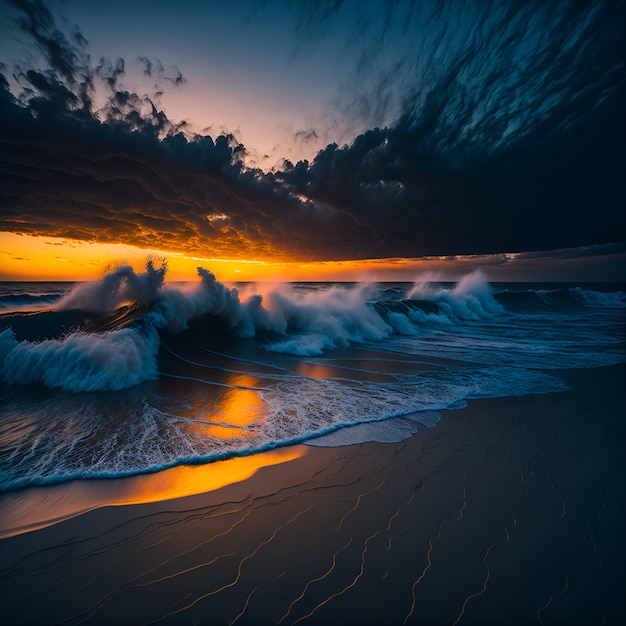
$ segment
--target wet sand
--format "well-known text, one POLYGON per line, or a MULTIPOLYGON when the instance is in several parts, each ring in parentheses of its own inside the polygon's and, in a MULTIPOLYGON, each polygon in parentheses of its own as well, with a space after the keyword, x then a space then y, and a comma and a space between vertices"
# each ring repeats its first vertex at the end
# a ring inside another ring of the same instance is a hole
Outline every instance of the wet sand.
MULTIPOLYGON (((253 475, 203 494, 125 506, 101 506, 97 508, 49 526, 0 540, 0 613, 3 623, 187 624, 617 624, 626 619, 623 566, 626 554, 623 525, 626 502, 625 420, 626 370, 625 366, 558 372, 573 389, 562 393, 472 401, 466 409, 444 412, 438 425, 399 443, 368 443, 338 448, 295 446, 285 461, 260 469, 253 475)), ((97 491, 101 485, 95 480, 81 487, 97 491)))

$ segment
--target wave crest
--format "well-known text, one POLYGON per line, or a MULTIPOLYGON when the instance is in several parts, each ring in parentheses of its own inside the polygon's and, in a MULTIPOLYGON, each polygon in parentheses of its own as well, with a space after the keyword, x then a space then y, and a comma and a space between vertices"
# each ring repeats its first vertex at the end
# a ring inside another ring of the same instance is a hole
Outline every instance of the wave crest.
MULTIPOLYGON (((432 274, 407 289, 384 289, 376 284, 308 286, 284 284, 269 286, 249 285, 237 288, 220 283, 210 271, 198 267, 199 282, 191 284, 164 284, 165 265, 157 268, 149 261, 145 272, 135 273, 131 267, 121 267, 98 281, 77 285, 54 306, 55 312, 66 311, 97 313, 94 319, 82 320, 81 331, 68 334, 61 338, 36 341, 28 335, 20 343, 10 328, 0 333, 0 380, 6 383, 40 383, 74 392, 85 391, 120 390, 158 377, 157 356, 160 343, 158 331, 184 332, 192 321, 203 337, 210 328, 242 338, 256 338, 267 351, 303 357, 318 356, 327 351, 390 338, 398 335, 417 339, 444 326, 469 324, 501 315, 540 314, 546 311, 572 311, 579 307, 624 307, 624 292, 604 294, 578 288, 529 291, 508 290, 495 292, 480 270, 469 274, 452 287, 436 283, 432 274)), ((32 321, 42 326, 43 318, 32 321)))
POLYGON ((158 377, 156 358, 159 342, 158 336, 154 328, 144 332, 133 327, 100 333, 75 332, 62 339, 50 339, 35 343, 28 341, 18 342, 12 330, 6 329, 0 333, 0 379, 7 384, 28 384, 39 383, 73 392, 120 390, 158 377))
POLYGON ((56 311, 79 310, 95 313, 109 313, 128 303, 137 302, 148 304, 156 299, 163 283, 167 268, 165 262, 157 269, 152 261, 147 261, 145 272, 136 273, 131 266, 123 266, 107 274, 100 280, 78 284, 62 297, 54 307, 56 311))

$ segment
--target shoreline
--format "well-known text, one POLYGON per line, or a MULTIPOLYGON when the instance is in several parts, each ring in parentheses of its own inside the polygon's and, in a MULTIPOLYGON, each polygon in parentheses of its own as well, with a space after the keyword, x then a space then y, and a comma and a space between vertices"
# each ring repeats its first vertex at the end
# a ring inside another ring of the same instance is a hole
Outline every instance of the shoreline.
POLYGON ((149 503, 99 507, 43 529, 1 539, 0 607, 11 623, 85 621, 93 623, 163 622, 168 623, 348 623, 549 623, 557 619, 575 623, 618 623, 626 614, 619 583, 625 550, 619 526, 624 511, 626 467, 622 460, 626 429, 621 423, 626 365, 590 369, 549 371, 570 384, 571 390, 539 395, 471 400, 466 408, 443 412, 441 422, 397 443, 365 443, 333 448, 300 445, 284 448, 290 459, 243 474, 240 480, 203 493, 149 503))

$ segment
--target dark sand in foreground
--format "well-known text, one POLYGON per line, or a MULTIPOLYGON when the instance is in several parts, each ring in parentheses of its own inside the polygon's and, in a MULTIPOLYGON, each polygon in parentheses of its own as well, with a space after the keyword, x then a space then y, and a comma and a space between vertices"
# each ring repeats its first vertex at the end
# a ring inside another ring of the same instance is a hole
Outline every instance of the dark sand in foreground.
POLYGON ((626 624, 626 601, 620 597, 624 588, 626 465, 624 460, 626 369, 622 366, 558 373, 573 387, 569 392, 475 401, 466 409, 446 412, 435 429, 423 429, 410 439, 394 444, 369 443, 334 449, 303 447, 300 458, 262 469, 249 479, 200 495, 148 504, 99 508, 55 525, 0 540, 0 613, 2 623, 42 623, 327 624, 626 624))

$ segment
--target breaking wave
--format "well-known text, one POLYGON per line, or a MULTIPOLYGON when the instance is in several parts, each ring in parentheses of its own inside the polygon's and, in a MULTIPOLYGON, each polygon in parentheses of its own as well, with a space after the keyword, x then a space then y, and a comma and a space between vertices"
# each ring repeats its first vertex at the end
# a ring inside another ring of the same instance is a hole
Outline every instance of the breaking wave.
POLYGON ((72 392, 95 391, 115 391, 127 388, 158 377, 156 358, 159 341, 155 329, 144 332, 130 327, 117 330, 94 333, 77 332, 60 339, 50 339, 39 342, 17 341, 11 328, 0 332, 0 375, 3 382, 10 384, 26 384, 41 383, 48 387, 57 388, 72 392))
MULTIPOLYGON (((0 380, 10 384, 40 383, 73 392, 123 389, 158 377, 159 331, 177 334, 187 331, 190 323, 207 332, 223 332, 239 338, 255 338, 265 351, 301 357, 320 356, 326 352, 396 337, 421 338, 429 330, 450 327, 464 328, 467 323, 505 317, 510 319, 523 314, 570 313, 585 307, 613 309, 626 307, 626 294, 621 291, 605 293, 575 288, 504 290, 494 291, 480 271, 472 272, 453 286, 425 281, 393 288, 370 284, 348 286, 327 284, 313 288, 295 285, 230 287, 218 281, 212 273, 202 268, 197 269, 200 280, 194 283, 164 283, 165 267, 156 268, 149 261, 144 272, 137 273, 129 266, 121 267, 98 281, 78 284, 68 291, 58 295, 48 311, 28 316, 29 328, 19 341, 10 324, 24 326, 24 318, 18 314, 4 316, 6 328, 0 334, 0 380), (62 336, 41 339, 41 334, 53 328, 49 320, 71 312, 74 316, 62 336)), ((38 296, 32 294, 24 298, 23 310, 27 311, 38 296)), ((16 297, 10 295, 0 299, 16 306, 16 297)), ((440 337, 440 350, 452 340, 440 337)), ((468 350, 460 350, 459 355, 468 359, 468 350)), ((532 346, 531 351, 541 350, 541 346, 532 346)), ((465 338, 466 345, 477 341, 465 338)), ((548 361, 543 366, 559 366, 548 361)))
POLYGON ((564 391, 567 385, 549 370, 606 365, 625 361, 624 340, 625 292, 563 287, 491 286, 478 271, 453 284, 424 280, 414 284, 296 284, 227 286, 202 268, 195 283, 165 283, 165 270, 149 263, 143 273, 124 266, 95 282, 75 285, 39 286, 0 284, 0 302, 12 301, 0 314, 0 491, 69 480, 148 473, 183 463, 202 463, 300 442, 326 446, 403 440, 421 428, 434 426, 443 411, 459 408, 472 399, 564 391), (32 295, 17 305, 15 296, 32 295))

